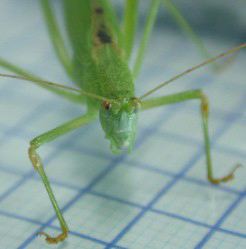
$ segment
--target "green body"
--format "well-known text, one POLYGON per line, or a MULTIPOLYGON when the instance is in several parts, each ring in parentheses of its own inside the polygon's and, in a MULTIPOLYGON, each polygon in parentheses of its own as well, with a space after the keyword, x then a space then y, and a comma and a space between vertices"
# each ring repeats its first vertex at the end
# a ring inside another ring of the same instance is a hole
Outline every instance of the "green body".
POLYGON ((100 121, 108 139, 111 141, 111 148, 114 153, 120 152, 120 149, 126 149, 130 151, 133 145, 135 139, 136 125, 137 120, 136 113, 131 110, 129 111, 125 107, 130 100, 134 97, 134 86, 132 74, 128 66, 128 62, 125 58, 125 52, 123 48, 119 46, 119 37, 117 33, 118 28, 112 24, 112 17, 109 3, 105 0, 72 0, 64 0, 64 16, 70 42, 73 48, 72 62, 75 81, 78 86, 85 91, 107 98, 116 100, 120 105, 116 111, 113 105, 109 110, 105 109, 100 101, 87 97, 86 101, 88 108, 91 112, 96 112, 99 108, 100 112, 100 121))
MULTIPOLYGON (((106 0, 72 0, 74 1, 66 0, 64 2, 64 15, 68 33, 68 36, 73 48, 73 65, 74 75, 76 75, 76 84, 84 90, 102 96, 109 98, 130 98, 134 96, 134 85, 131 72, 128 66, 128 62, 124 58, 124 49, 119 47, 117 33, 114 26, 111 22, 112 17, 109 15, 108 4, 106 0)), ((90 105, 93 100, 87 98, 87 103, 90 105)))
MULTIPOLYGON (((137 54, 133 70, 129 69, 128 63, 132 50, 136 26, 138 7, 138 0, 126 0, 122 28, 120 25, 109 1, 105 0, 63 0, 58 3, 62 3, 68 39, 72 49, 72 54, 68 53, 51 6, 51 0, 40 0, 50 37, 58 58, 65 71, 74 83, 78 86, 80 90, 46 81, 7 61, 0 58, 0 66, 16 74, 14 75, 0 74, 0 76, 30 81, 67 99, 79 104, 86 103, 87 107, 87 113, 40 135, 31 140, 28 152, 32 164, 41 177, 55 211, 61 227, 62 233, 55 237, 42 232, 48 243, 57 243, 64 240, 68 236, 69 229, 59 207, 52 190, 41 159, 37 151, 39 147, 57 138, 93 121, 99 114, 101 125, 111 143, 111 150, 115 153, 127 150, 131 152, 135 139, 138 111, 195 99, 200 101, 201 107, 202 124, 204 139, 208 180, 214 184, 227 181, 233 178, 234 170, 224 177, 214 179, 212 168, 212 164, 210 152, 210 142, 208 130, 208 100, 201 90, 191 90, 147 100, 142 100, 162 87, 192 71, 210 63, 226 55, 233 53, 246 46, 243 44, 187 70, 166 81, 138 98, 134 97, 134 79, 139 71, 147 43, 161 0, 151 0, 148 16, 146 20, 144 31, 137 54)), ((178 22, 204 52, 204 47, 201 47, 201 41, 195 38, 194 33, 170 0, 162 0, 178 22)), ((122 235, 117 235, 118 240, 122 235)))

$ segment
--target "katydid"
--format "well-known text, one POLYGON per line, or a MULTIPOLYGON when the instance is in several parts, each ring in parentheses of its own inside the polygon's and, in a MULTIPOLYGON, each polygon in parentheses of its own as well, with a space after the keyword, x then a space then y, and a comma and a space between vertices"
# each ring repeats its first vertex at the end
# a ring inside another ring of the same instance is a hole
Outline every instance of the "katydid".
MULTIPOLYGON (((52 237, 46 233, 42 232, 48 243, 58 243, 67 237, 69 230, 57 203, 44 169, 41 159, 37 152, 39 147, 91 122, 99 115, 102 128, 110 142, 112 153, 130 152, 135 144, 137 117, 139 112, 148 109, 195 99, 200 100, 207 168, 207 176, 209 181, 215 185, 232 179, 237 166, 227 175, 218 179, 213 176, 208 128, 208 115, 209 111, 208 100, 201 90, 191 90, 161 97, 144 100, 148 96, 177 79, 197 69, 246 47, 245 43, 229 50, 185 71, 166 81, 139 97, 135 97, 134 83, 141 66, 148 39, 161 2, 160 0, 152 0, 150 4, 150 11, 138 52, 135 65, 131 71, 128 64, 132 51, 137 20, 138 0, 126 0, 123 27, 118 23, 116 15, 108 0, 62 0, 65 21, 68 37, 73 53, 72 57, 67 51, 49 0, 41 0, 41 4, 50 37, 59 60, 70 79, 76 84, 78 88, 71 87, 44 80, 0 58, 0 65, 16 75, 0 74, 0 76, 29 81, 70 100, 79 104, 85 104, 87 108, 87 113, 34 138, 30 143, 28 153, 34 168, 41 177, 60 223, 62 233, 55 237, 52 237)), ((170 7, 171 2, 167 1, 170 7)))

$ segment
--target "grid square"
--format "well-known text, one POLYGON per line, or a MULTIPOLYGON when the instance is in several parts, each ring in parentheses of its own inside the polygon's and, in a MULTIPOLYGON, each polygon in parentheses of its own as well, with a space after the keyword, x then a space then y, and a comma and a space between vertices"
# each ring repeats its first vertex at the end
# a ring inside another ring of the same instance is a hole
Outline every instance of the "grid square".
MULTIPOLYGON (((109 243, 125 225, 134 217, 139 210, 137 208, 133 207, 103 198, 90 195, 86 195, 77 202, 65 213, 66 217, 69 217, 69 225, 71 230, 79 232, 97 239, 103 240, 109 243)), ((56 224, 58 224, 56 220, 56 224)))
POLYGON ((195 145, 189 144, 183 144, 173 140, 171 136, 169 137, 156 134, 146 140, 143 145, 136 149, 128 158, 138 162, 153 166, 156 168, 163 169, 176 173, 180 171, 184 166, 184 165, 191 157, 197 149, 195 145))
POLYGON ((220 145, 224 145, 237 151, 242 152, 245 156, 246 159, 246 142, 245 144, 246 139, 246 135, 245 124, 241 123, 240 120, 242 120, 242 117, 239 121, 239 122, 231 126, 230 128, 223 137, 222 137, 216 142, 220 145))
POLYGON ((241 238, 229 235, 228 233, 225 237, 225 235, 224 233, 216 232, 204 246, 203 248, 206 249, 245 249, 246 247, 246 240, 245 238, 241 238))
MULTIPOLYGON (((226 88, 225 81, 221 80, 219 79, 221 78, 217 78, 215 84, 209 86, 206 91, 208 94, 210 102, 211 109, 213 109, 213 108, 222 110, 226 112, 230 112, 231 110, 235 110, 235 109, 239 104, 243 97, 243 91, 230 91, 226 90, 226 88), (220 96, 219 98, 217 97, 220 96)), ((226 72, 225 71, 224 77, 226 76, 226 72)))
MULTIPOLYGON (((50 105, 48 109, 46 106, 44 113, 35 119, 32 123, 28 125, 28 131, 34 133, 36 133, 36 136, 55 128, 73 119, 83 115, 85 114, 85 107, 81 105, 76 105, 67 101, 60 97, 49 94, 47 97, 49 97, 52 102, 52 104, 50 100, 50 105)), ((79 128, 83 130, 84 127, 79 128)))
POLYGON ((123 238, 119 241, 118 245, 123 246, 134 249, 161 249, 175 249, 180 248, 185 249, 189 249, 193 248, 202 236, 206 233, 207 229, 202 227, 198 227, 194 225, 178 220, 170 218, 171 217, 162 216, 152 213, 147 213, 132 229, 125 234, 123 238))
POLYGON ((1 97, 0 100, 0 113, 7 113, 9 114, 0 119, 1 125, 4 125, 9 127, 9 129, 16 125, 19 122, 25 117, 30 114, 33 110, 35 110, 36 105, 35 104, 31 105, 30 104, 29 102, 13 100, 10 97, 7 102, 6 99, 1 97))
POLYGON ((24 240, 34 231, 39 227, 37 226, 29 223, 25 221, 19 220, 13 218, 7 217, 0 215, 0 225, 1 223, 0 230, 0 235, 1 233, 0 242, 0 248, 5 249, 5 248, 9 248, 13 249, 18 247, 22 242, 24 240))
MULTIPOLYGON (((187 143, 188 143, 193 140, 196 142, 200 142, 200 144, 204 144, 202 125, 202 120, 200 112, 200 102, 196 101, 198 102, 194 102, 194 106, 196 104, 198 108, 195 108, 191 106, 190 105, 191 109, 187 108, 183 111, 175 113, 167 122, 162 125, 160 130, 164 132, 165 133, 176 134, 183 137, 187 139, 187 143)), ((213 119, 213 121, 209 123, 209 128, 210 136, 212 137, 217 129, 221 124, 221 123, 222 122, 217 119, 213 119)))
POLYGON ((21 177, 19 176, 7 173, 1 171, 1 168, 0 171, 0 196, 6 192, 4 191, 6 191, 16 183, 21 177))
MULTIPOLYGON (((54 215, 54 211, 48 196, 44 187, 41 181, 29 180, 22 185, 1 202, 0 210, 6 211, 36 220, 44 222, 49 218, 54 215)), ((68 189, 56 186, 53 186, 53 190, 56 198, 60 206, 61 207, 65 205, 76 193, 76 192, 68 189)))
POLYGON ((180 215, 186 218, 188 218, 205 223, 206 224, 212 225, 219 219, 221 215, 226 209, 235 199, 236 197, 232 194, 210 187, 206 187, 198 185, 195 185, 186 181, 179 181, 175 186, 158 201, 154 207, 157 209, 180 215))
POLYGON ((221 227, 227 229, 245 234, 245 241, 246 239, 246 214, 245 216, 246 208, 246 199, 243 199, 240 204, 240 205, 235 208, 232 212, 231 214, 225 221, 221 227))
MULTIPOLYGON (((3 165, 9 165, 7 166, 24 172, 30 171, 32 168, 34 173, 34 170, 30 161, 28 157, 29 139, 19 139, 21 138, 14 136, 15 137, 10 136, 12 137, 7 138, 0 146, 1 153, 0 162, 3 165)), ((50 153, 54 151, 54 149, 50 144, 46 144, 45 148, 41 148, 41 152, 40 154, 44 162, 47 157, 50 153)))
MULTIPOLYGON (((140 112, 138 118, 138 130, 141 131, 145 128, 151 128, 154 122, 161 116, 165 116, 165 113, 169 113, 168 112, 170 109, 170 107, 166 107, 164 112, 164 108, 156 108, 144 111, 145 112, 140 112)), ((138 135, 140 133, 137 133, 137 137, 138 135)))
POLYGON ((74 141, 74 148, 78 151, 84 151, 92 149, 94 151, 103 155, 112 158, 116 156, 111 154, 110 145, 109 140, 106 139, 103 131, 101 127, 100 123, 98 119, 97 119, 92 123, 91 123, 86 131, 82 130, 87 128, 83 127, 81 131, 83 135, 80 139, 79 135, 74 141))
POLYGON ((81 153, 72 151, 68 149, 60 150, 58 155, 54 158, 47 169, 47 175, 56 180, 65 183, 72 185, 76 187, 81 188, 85 187, 98 175, 108 166, 109 160, 104 159, 91 156, 86 154, 82 152, 81 153))
POLYGON ((146 205, 156 194, 158 192, 169 182, 170 178, 156 173, 131 167, 127 167, 123 164, 115 168, 113 171, 112 171, 101 181, 95 186, 93 190, 97 192, 109 195, 114 197, 144 205, 146 205))

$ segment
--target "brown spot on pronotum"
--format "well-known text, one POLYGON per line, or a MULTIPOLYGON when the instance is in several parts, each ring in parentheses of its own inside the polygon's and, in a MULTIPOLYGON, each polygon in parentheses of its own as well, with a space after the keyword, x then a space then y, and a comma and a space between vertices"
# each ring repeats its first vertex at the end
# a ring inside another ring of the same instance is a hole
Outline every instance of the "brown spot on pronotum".
POLYGON ((99 37, 100 42, 105 43, 111 43, 112 41, 112 40, 110 36, 106 31, 100 30, 97 32, 98 39, 99 37))
POLYGON ((104 10, 103 12, 103 8, 99 7, 98 7, 96 8, 95 9, 95 13, 99 14, 103 14, 104 10))

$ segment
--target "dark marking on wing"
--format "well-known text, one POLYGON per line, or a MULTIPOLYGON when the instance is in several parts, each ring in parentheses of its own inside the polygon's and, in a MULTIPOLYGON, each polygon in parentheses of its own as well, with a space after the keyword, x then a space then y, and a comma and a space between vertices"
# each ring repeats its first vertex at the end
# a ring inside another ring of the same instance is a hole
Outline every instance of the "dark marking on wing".
POLYGON ((99 37, 100 42, 105 44, 107 43, 111 43, 112 41, 111 36, 104 30, 100 29, 97 33, 98 39, 99 37))
POLYGON ((96 9, 95 7, 95 12, 98 14, 103 14, 104 12, 103 8, 99 7, 97 7, 96 9))

